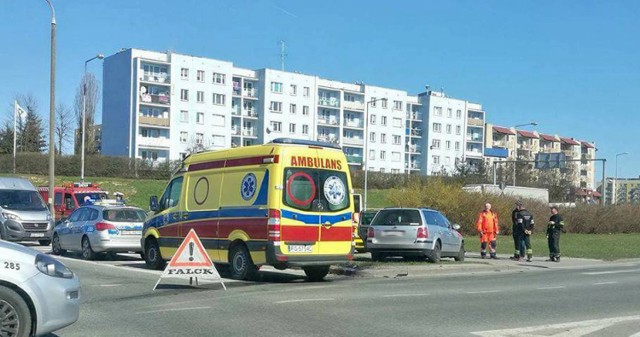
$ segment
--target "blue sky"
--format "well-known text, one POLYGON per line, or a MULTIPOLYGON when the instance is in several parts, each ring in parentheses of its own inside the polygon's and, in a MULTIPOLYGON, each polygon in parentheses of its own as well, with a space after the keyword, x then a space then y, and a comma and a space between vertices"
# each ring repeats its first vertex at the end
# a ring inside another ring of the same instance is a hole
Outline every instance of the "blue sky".
MULTIPOLYGON (((103 1, 53 0, 58 21, 57 101, 72 106, 76 86, 82 74, 84 61, 99 53, 109 55, 125 47, 177 52, 231 61, 239 66, 251 68, 280 68, 278 40, 285 40, 287 45, 286 68, 331 79, 396 88, 416 94, 427 84, 436 89, 443 88, 448 95, 484 104, 489 122, 506 126, 536 121, 538 131, 595 141, 599 149, 597 156, 608 160, 607 170, 612 176, 616 152, 630 152, 619 160, 619 176, 640 176, 640 148, 636 139, 640 120, 640 46, 638 42, 640 6, 638 1, 386 1, 327 0, 323 1, 246 0, 228 1, 139 1, 117 0, 103 1)), ((9 106, 17 93, 32 93, 39 99, 41 114, 48 115, 49 69, 49 9, 44 0, 0 1, 0 62, 2 66, 0 86, 0 116, 4 118, 11 111, 9 106)), ((101 76, 101 64, 93 60, 89 69, 101 76)))

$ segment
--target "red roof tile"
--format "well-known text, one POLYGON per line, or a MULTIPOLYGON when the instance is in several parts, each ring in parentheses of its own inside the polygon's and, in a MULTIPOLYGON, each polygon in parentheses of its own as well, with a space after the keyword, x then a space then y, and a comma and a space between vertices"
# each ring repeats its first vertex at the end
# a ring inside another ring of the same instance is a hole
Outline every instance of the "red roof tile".
POLYGON ((583 141, 582 141, 581 143, 583 147, 592 148, 596 148, 591 144, 587 142, 583 141))
POLYGON ((580 145, 580 143, 570 138, 560 137, 561 141, 565 143, 565 144, 574 145, 580 145))
POLYGON ((531 138, 538 139, 539 137, 538 135, 533 132, 522 130, 518 130, 519 135, 520 135, 527 138, 531 138))
POLYGON ((559 142, 559 139, 557 137, 549 135, 542 134, 540 135, 542 139, 553 142, 559 142))
POLYGON ((510 135, 515 135, 515 132, 507 128, 497 126, 493 126, 494 131, 498 132, 499 133, 510 135))

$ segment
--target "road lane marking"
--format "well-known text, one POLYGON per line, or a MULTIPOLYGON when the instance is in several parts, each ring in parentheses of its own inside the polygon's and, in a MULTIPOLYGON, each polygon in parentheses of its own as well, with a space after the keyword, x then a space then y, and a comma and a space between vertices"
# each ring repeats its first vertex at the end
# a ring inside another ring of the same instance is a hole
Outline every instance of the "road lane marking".
POLYGON ((567 287, 564 286, 549 286, 551 287, 547 287, 535 288, 538 290, 545 290, 562 289, 567 287))
POLYGON ((584 275, 602 275, 609 274, 626 273, 630 273, 639 272, 640 270, 640 269, 628 269, 624 270, 614 270, 610 271, 594 272, 587 272, 581 273, 584 275))
POLYGON ((95 285, 93 286, 106 287, 115 287, 122 286, 122 284, 103 284, 101 285, 95 285))
POLYGON ((619 283, 615 281, 611 281, 609 282, 604 282, 594 283, 591 285, 603 285, 614 284, 619 283))
POLYGON ((305 302, 324 301, 332 301, 336 299, 330 298, 319 298, 317 299, 305 299, 289 300, 277 301, 273 303, 278 304, 298 303, 305 302))
POLYGON ((197 310, 210 309, 213 307, 207 306, 203 307, 199 307, 183 308, 163 309, 159 310, 147 311, 138 312, 135 314, 147 314, 151 313, 170 312, 180 311, 193 310, 197 310))
POLYGON ((468 294, 482 294, 493 293, 497 293, 500 291, 498 290, 488 290, 486 291, 481 291, 465 292, 468 294))
POLYGON ((418 293, 416 294, 397 294, 383 295, 382 297, 386 298, 399 297, 410 297, 423 296, 427 296, 430 294, 424 293, 418 293))
POLYGON ((105 263, 101 263, 94 261, 89 261, 80 259, 72 258, 61 256, 53 256, 56 258, 76 262, 94 265, 95 266, 105 266, 117 269, 123 271, 134 271, 149 274, 159 275, 162 274, 162 271, 158 271, 145 269, 133 268, 133 267, 113 265, 105 263))
POLYGON ((640 321, 640 315, 628 316, 582 321, 534 326, 519 328, 484 331, 471 332, 478 336, 497 337, 535 336, 543 336, 547 337, 556 336, 584 336, 604 329, 618 323, 633 321, 640 321))

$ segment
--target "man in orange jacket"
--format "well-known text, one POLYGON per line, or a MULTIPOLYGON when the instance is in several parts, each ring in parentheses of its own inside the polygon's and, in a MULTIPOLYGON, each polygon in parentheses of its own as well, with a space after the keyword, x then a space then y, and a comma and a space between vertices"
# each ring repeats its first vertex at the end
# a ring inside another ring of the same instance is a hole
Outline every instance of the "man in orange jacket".
POLYGON ((497 259, 496 252, 496 236, 499 232, 498 222, 498 216, 496 212, 491 210, 491 203, 485 203, 485 209, 479 213, 477 224, 477 230, 480 235, 481 247, 481 257, 485 259, 486 255, 487 242, 490 244, 490 258, 497 259))

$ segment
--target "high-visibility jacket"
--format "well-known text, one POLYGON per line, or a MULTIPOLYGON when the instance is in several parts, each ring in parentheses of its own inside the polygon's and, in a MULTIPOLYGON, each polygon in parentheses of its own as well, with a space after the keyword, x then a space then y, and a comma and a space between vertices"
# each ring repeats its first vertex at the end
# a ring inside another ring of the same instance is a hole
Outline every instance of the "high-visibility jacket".
POLYGON ((485 233, 499 233, 498 220, 498 216, 496 212, 492 211, 483 210, 479 214, 477 222, 477 231, 485 233))

